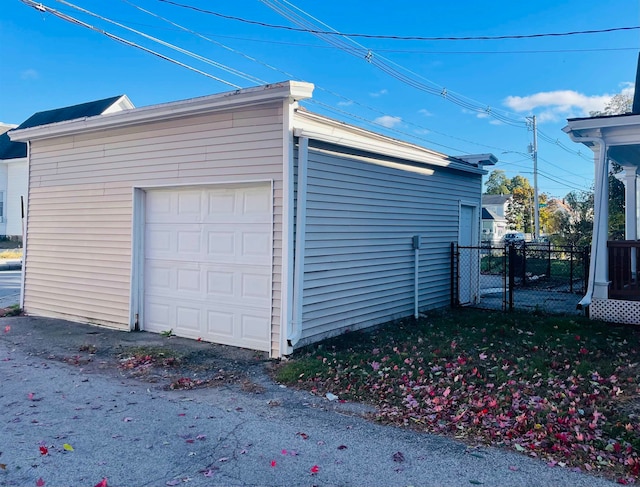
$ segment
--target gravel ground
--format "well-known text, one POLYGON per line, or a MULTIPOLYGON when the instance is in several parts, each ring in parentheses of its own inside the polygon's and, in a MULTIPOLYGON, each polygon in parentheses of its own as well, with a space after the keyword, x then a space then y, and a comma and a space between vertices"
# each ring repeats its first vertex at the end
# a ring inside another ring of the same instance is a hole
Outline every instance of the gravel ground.
POLYGON ((514 452, 491 448, 472 447, 450 439, 375 424, 364 417, 372 410, 366 406, 335 401, 280 386, 269 378, 270 361, 262 353, 145 333, 127 333, 56 320, 28 317, 0 318, 0 486, 94 486, 106 478, 107 486, 322 485, 406 486, 411 485, 562 486, 594 486, 615 485, 605 479, 559 467, 548 467, 545 463, 514 452), (171 367, 154 366, 122 367, 133 349, 169 348, 182 359, 171 367), (208 386, 185 390, 168 389, 182 377, 208 386))

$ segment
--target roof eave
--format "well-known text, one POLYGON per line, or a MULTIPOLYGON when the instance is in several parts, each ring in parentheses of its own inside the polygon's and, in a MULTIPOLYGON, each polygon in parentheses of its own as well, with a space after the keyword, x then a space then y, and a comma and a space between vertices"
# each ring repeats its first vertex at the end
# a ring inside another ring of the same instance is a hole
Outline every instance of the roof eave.
POLYGON ((293 81, 286 81, 279 83, 244 89, 180 101, 156 105, 79 119, 12 131, 10 135, 11 140, 24 142, 34 140, 102 130, 114 127, 122 127, 162 120, 173 119, 188 115, 196 115, 214 110, 235 108, 241 106, 254 105, 276 100, 289 98, 291 102, 310 98, 313 91, 314 85, 309 83, 293 81))

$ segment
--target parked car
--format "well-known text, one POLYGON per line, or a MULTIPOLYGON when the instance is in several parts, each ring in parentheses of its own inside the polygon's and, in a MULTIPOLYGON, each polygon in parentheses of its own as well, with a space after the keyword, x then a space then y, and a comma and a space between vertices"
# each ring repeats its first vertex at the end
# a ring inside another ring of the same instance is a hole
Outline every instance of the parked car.
POLYGON ((503 240, 503 241, 505 245, 514 244, 519 244, 524 242, 525 241, 525 237, 523 233, 519 232, 509 232, 504 235, 503 240))

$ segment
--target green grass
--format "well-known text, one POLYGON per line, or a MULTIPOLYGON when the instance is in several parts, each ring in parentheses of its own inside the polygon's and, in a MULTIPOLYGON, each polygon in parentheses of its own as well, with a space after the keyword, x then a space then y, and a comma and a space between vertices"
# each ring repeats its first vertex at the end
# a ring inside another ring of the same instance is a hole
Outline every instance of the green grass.
POLYGON ((640 473, 640 328, 609 324, 571 317, 464 310, 443 313, 435 313, 417 322, 410 320, 391 323, 372 332, 352 332, 299 351, 277 370, 277 380, 322 394, 332 392, 342 399, 365 402, 376 406, 378 421, 510 448, 554 462, 605 473, 622 481, 636 480, 640 473))

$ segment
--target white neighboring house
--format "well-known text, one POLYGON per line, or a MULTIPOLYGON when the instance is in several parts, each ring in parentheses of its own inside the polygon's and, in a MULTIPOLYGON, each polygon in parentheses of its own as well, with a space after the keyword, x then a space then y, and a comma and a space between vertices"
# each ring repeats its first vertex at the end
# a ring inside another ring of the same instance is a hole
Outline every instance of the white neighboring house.
POLYGON ((492 195, 482 194, 482 233, 481 237, 482 243, 497 246, 502 245, 502 240, 505 234, 508 230, 508 225, 506 217, 507 212, 512 200, 512 195, 492 195))
MULTIPOLYGON (((312 84, 289 81, 280 83, 19 130, 11 131, 13 141, 30 142, 30 179, 22 306, 29 315, 62 318, 128 330, 167 331, 186 337, 269 352, 272 358, 291 353, 294 348, 341 333, 451 304, 451 244, 478 245, 483 165, 497 161, 492 154, 453 157, 312 113, 298 106, 298 101, 312 97, 312 84)), ((464 283, 470 295, 478 283, 464 283)))
POLYGON ((18 126, 0 123, 0 236, 22 241, 23 235, 23 212, 26 208, 26 201, 28 190, 28 171, 27 144, 23 142, 11 141, 9 131, 18 130, 75 119, 111 113, 134 107, 127 97, 122 95, 105 99, 36 113, 30 117, 18 126))

